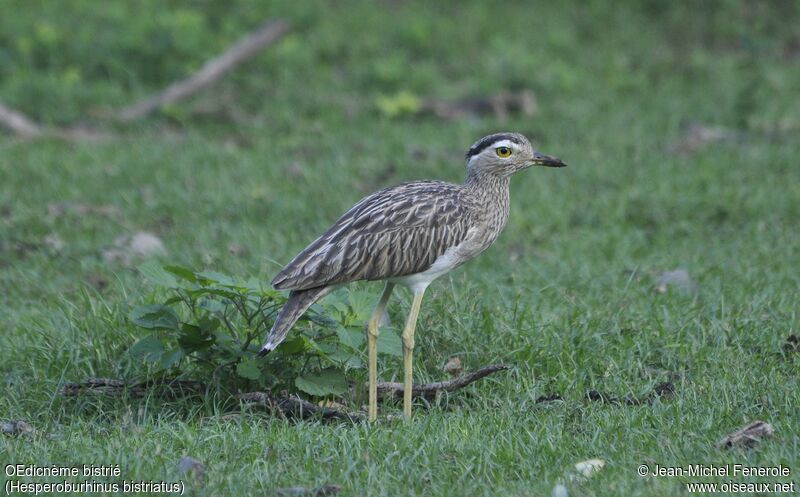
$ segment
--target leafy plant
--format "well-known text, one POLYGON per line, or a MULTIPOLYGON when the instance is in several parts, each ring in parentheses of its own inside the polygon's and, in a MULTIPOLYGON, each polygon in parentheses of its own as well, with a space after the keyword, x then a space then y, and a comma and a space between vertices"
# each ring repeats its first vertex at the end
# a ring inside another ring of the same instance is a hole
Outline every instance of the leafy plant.
MULTIPOLYGON (((339 395, 346 392, 349 379, 364 370, 364 326, 373 303, 369 295, 357 292, 340 291, 331 296, 325 305, 316 305, 303 317, 290 337, 263 359, 257 356, 261 343, 286 299, 280 292, 267 288, 258 280, 242 281, 213 271, 197 271, 177 266, 162 266, 154 260, 139 267, 140 273, 162 290, 167 297, 159 303, 141 305, 131 310, 129 317, 134 324, 150 333, 140 339, 129 349, 129 353, 152 364, 157 375, 171 370, 200 373, 222 383, 252 383, 266 389, 300 391, 313 396, 339 395)), ((382 330, 378 352, 401 356, 401 342, 395 330, 382 330)))

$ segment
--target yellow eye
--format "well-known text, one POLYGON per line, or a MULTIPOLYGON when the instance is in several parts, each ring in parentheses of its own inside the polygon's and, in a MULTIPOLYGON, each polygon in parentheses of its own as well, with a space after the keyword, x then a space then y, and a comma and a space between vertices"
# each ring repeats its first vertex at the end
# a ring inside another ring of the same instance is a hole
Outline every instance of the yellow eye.
POLYGON ((496 148, 496 153, 498 156, 502 158, 506 158, 510 156, 512 152, 510 148, 508 147, 500 147, 496 148))

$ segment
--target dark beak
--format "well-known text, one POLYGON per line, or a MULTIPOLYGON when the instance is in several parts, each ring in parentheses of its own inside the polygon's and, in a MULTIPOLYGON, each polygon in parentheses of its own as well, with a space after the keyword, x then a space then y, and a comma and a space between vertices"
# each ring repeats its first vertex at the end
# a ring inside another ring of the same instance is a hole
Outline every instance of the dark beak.
POLYGON ((534 152, 534 159, 532 165, 544 166, 549 167, 565 167, 568 165, 561 160, 561 159, 551 156, 543 154, 539 152, 534 152))

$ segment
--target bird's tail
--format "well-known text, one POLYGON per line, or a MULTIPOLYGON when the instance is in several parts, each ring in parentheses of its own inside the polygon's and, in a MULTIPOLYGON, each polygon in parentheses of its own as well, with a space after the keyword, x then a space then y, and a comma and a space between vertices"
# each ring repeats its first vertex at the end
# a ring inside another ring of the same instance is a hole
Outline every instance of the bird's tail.
POLYGON ((263 356, 276 348, 285 338, 288 333, 296 322, 312 304, 330 292, 333 288, 329 286, 323 286, 304 290, 294 290, 290 292, 288 300, 278 315, 258 355, 263 356))

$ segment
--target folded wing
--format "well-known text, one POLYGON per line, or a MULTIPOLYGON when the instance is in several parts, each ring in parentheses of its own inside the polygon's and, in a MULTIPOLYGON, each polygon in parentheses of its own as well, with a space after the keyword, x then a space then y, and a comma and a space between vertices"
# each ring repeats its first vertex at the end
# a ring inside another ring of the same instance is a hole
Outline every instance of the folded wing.
POLYGON ((434 261, 448 249, 464 240, 473 220, 474 213, 459 186, 442 182, 425 181, 406 183, 379 191, 361 200, 336 221, 332 227, 294 258, 271 282, 276 289, 303 290, 316 287, 340 284, 358 280, 379 280, 418 273, 430 268, 434 261))

